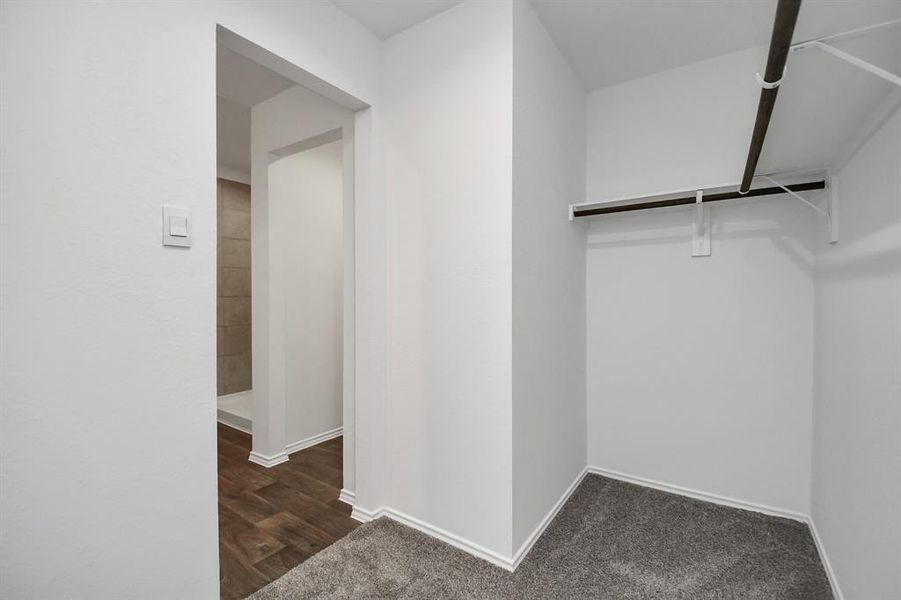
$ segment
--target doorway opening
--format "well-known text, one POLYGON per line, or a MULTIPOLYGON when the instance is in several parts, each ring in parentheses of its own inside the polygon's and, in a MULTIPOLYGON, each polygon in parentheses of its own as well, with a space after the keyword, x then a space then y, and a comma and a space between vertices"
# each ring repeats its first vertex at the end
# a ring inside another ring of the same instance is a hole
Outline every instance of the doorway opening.
POLYGON ((335 88, 220 26, 217 31, 217 335, 218 500, 221 598, 240 598, 254 592, 354 529, 359 524, 350 517, 354 486, 354 292, 355 288, 354 219, 355 132, 358 113, 367 107, 335 88))

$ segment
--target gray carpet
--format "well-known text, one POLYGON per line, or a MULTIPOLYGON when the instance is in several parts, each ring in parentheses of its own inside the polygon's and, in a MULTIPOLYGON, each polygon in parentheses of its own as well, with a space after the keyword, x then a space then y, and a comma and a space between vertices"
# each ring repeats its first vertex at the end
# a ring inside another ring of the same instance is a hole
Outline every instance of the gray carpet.
POLYGON ((693 599, 831 600, 830 588, 807 526, 797 522, 715 505, 592 475, 586 478, 514 573, 509 573, 421 533, 383 518, 361 527, 250 597, 256 600, 315 598, 491 598, 693 599))

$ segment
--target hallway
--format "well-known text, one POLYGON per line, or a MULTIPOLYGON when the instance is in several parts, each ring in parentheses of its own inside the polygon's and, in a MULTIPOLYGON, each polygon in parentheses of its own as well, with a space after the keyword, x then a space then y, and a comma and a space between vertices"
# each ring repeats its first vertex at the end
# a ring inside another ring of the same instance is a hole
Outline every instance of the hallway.
POLYGON ((218 424, 218 454, 220 595, 223 600, 242 598, 260 588, 355 529, 359 524, 350 517, 350 506, 338 500, 342 482, 342 437, 336 438, 292 454, 290 461, 269 469, 253 464, 246 459, 251 448, 251 436, 218 424))

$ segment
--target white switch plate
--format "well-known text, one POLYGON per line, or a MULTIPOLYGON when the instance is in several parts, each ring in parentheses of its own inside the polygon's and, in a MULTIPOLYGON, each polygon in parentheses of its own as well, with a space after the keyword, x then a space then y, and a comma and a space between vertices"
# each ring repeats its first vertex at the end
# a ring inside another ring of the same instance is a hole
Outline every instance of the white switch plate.
POLYGON ((163 230, 163 245, 167 246, 190 247, 192 242, 192 229, 191 224, 190 209, 182 207, 163 205, 163 218, 162 222, 163 230))

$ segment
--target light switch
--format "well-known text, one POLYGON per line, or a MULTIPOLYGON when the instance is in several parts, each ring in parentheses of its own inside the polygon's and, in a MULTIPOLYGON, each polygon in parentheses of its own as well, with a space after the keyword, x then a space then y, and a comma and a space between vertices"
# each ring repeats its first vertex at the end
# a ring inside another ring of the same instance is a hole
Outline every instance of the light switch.
POLYGON ((180 216, 169 216, 169 235, 177 237, 187 237, 187 221, 186 217, 180 216))
POLYGON ((191 232, 190 209, 182 207, 163 205, 163 245, 169 246, 186 247, 191 247, 191 232))

